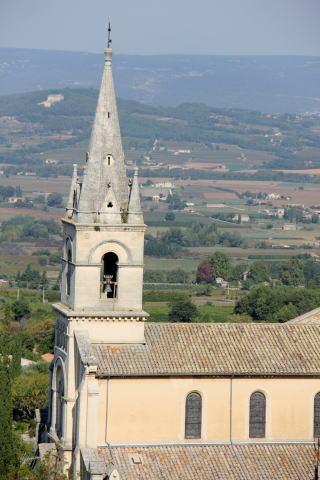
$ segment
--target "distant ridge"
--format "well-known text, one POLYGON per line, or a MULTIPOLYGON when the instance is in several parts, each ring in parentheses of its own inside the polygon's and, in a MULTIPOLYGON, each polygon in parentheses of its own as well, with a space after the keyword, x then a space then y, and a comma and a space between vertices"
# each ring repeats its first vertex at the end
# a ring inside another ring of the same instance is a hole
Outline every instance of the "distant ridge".
MULTIPOLYGON (((124 98, 155 105, 164 105, 173 106, 186 102, 203 103, 217 107, 250 109, 273 113, 320 111, 320 57, 288 56, 224 56, 178 55, 144 56, 115 55, 115 72, 118 95, 124 98)), ((90 53, 19 49, 0 49, 0 95, 69 87, 99 87, 103 62, 103 55, 90 53)))

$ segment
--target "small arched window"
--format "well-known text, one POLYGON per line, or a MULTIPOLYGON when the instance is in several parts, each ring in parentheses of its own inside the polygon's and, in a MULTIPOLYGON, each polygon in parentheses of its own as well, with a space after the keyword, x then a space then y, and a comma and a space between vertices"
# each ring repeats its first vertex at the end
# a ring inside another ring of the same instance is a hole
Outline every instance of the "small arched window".
POLYGON ((104 297, 111 298, 117 298, 118 282, 118 276, 119 260, 117 255, 112 252, 108 252, 103 256, 102 261, 102 269, 101 290, 104 297))
POLYGON ((320 392, 316 394, 314 398, 314 437, 320 437, 320 392))
POLYGON ((189 393, 186 399, 185 412, 185 439, 201 439, 202 415, 202 399, 200 394, 196 392, 191 392, 193 393, 189 393))
POLYGON ((66 289, 67 295, 70 295, 71 289, 71 285, 72 267, 72 253, 71 248, 72 247, 68 246, 67 253, 67 262, 66 281, 66 289))
POLYGON ((265 438, 266 413, 266 399, 265 395, 261 392, 254 392, 250 398, 250 402, 249 437, 252 438, 265 438))
POLYGON ((57 436, 60 438, 63 436, 63 431, 64 409, 64 382, 63 371, 61 367, 58 367, 56 373, 56 393, 55 391, 56 399, 56 423, 55 428, 57 436))

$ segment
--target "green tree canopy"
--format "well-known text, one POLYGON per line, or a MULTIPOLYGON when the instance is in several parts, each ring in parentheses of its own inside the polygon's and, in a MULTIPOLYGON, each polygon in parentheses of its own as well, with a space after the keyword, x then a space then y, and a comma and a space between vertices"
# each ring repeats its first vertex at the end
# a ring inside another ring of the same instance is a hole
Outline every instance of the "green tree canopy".
POLYGON ((230 261, 228 257, 224 252, 218 251, 216 252, 215 252, 211 258, 212 269, 213 277, 216 278, 220 277, 226 280, 228 280, 231 272, 231 266, 230 261))
POLYGON ((11 386, 9 366, 9 359, 1 353, 0 360, 0 480, 7 480, 17 465, 17 461, 12 429, 13 415, 11 390, 11 386))
POLYGON ((270 269, 268 265, 266 263, 257 261, 250 266, 249 274, 250 272, 250 278, 252 282, 256 284, 265 282, 270 280, 270 269))
POLYGON ((29 303, 25 298, 21 298, 16 300, 12 303, 11 308, 14 318, 16 321, 20 321, 24 318, 28 318, 30 316, 31 310, 29 303))
POLYGON ((292 258, 288 262, 284 264, 280 271, 280 278, 281 282, 285 285, 289 285, 293 286, 304 285, 305 280, 304 276, 303 263, 300 259, 292 258))
POLYGON ((47 201, 47 205, 50 207, 62 207, 63 205, 63 198, 61 194, 59 193, 54 192, 49 195, 47 201))
MULTIPOLYGON (((44 407, 47 403, 48 389, 48 373, 39 370, 33 367, 29 367, 23 371, 22 374, 14 379, 12 386, 12 399, 14 412, 16 417, 29 420, 34 419, 35 409, 44 407)), ((47 365, 45 367, 47 370, 47 365)))
POLYGON ((235 313, 242 314, 248 314, 256 321, 281 322, 285 321, 307 312, 320 306, 320 293, 318 289, 299 289, 287 286, 282 286, 272 287, 261 285, 253 289, 239 300, 235 306, 235 313))
POLYGON ((188 299, 181 300, 174 302, 172 302, 171 307, 169 313, 169 318, 170 322, 177 323, 191 323, 195 318, 198 314, 197 307, 188 299))

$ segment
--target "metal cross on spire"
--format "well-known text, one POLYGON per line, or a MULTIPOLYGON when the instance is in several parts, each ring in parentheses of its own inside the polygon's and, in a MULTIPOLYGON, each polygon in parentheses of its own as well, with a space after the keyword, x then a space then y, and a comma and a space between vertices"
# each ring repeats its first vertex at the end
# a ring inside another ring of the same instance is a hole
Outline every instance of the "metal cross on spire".
POLYGON ((108 37, 107 48, 111 48, 112 41, 111 36, 111 20, 109 16, 108 25, 108 37))

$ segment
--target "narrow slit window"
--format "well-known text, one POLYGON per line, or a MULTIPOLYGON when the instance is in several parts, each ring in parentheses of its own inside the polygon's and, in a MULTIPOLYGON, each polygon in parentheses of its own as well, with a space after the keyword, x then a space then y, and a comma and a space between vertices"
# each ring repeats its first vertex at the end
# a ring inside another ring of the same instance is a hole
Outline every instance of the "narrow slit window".
POLYGON ((249 431, 249 438, 265 438, 266 420, 266 399, 265 395, 261 392, 254 392, 250 398, 250 408, 249 431))
POLYGON ((186 399, 185 412, 185 439, 201 439, 202 419, 202 399, 200 394, 196 392, 193 392, 188 395, 186 399))
POLYGON ((67 256, 67 262, 66 281, 66 292, 69 297, 71 290, 71 285, 72 267, 72 254, 70 246, 68 249, 67 256))
POLYGON ((55 427, 58 438, 62 438, 63 434, 64 408, 64 379, 62 369, 63 368, 59 367, 56 373, 56 393, 55 391, 56 397, 56 423, 55 427))
POLYGON ((109 111, 108 113, 108 118, 110 118, 111 117, 111 113, 109 111))
POLYGON ((314 398, 314 437, 320 437, 320 392, 316 394, 314 398))

